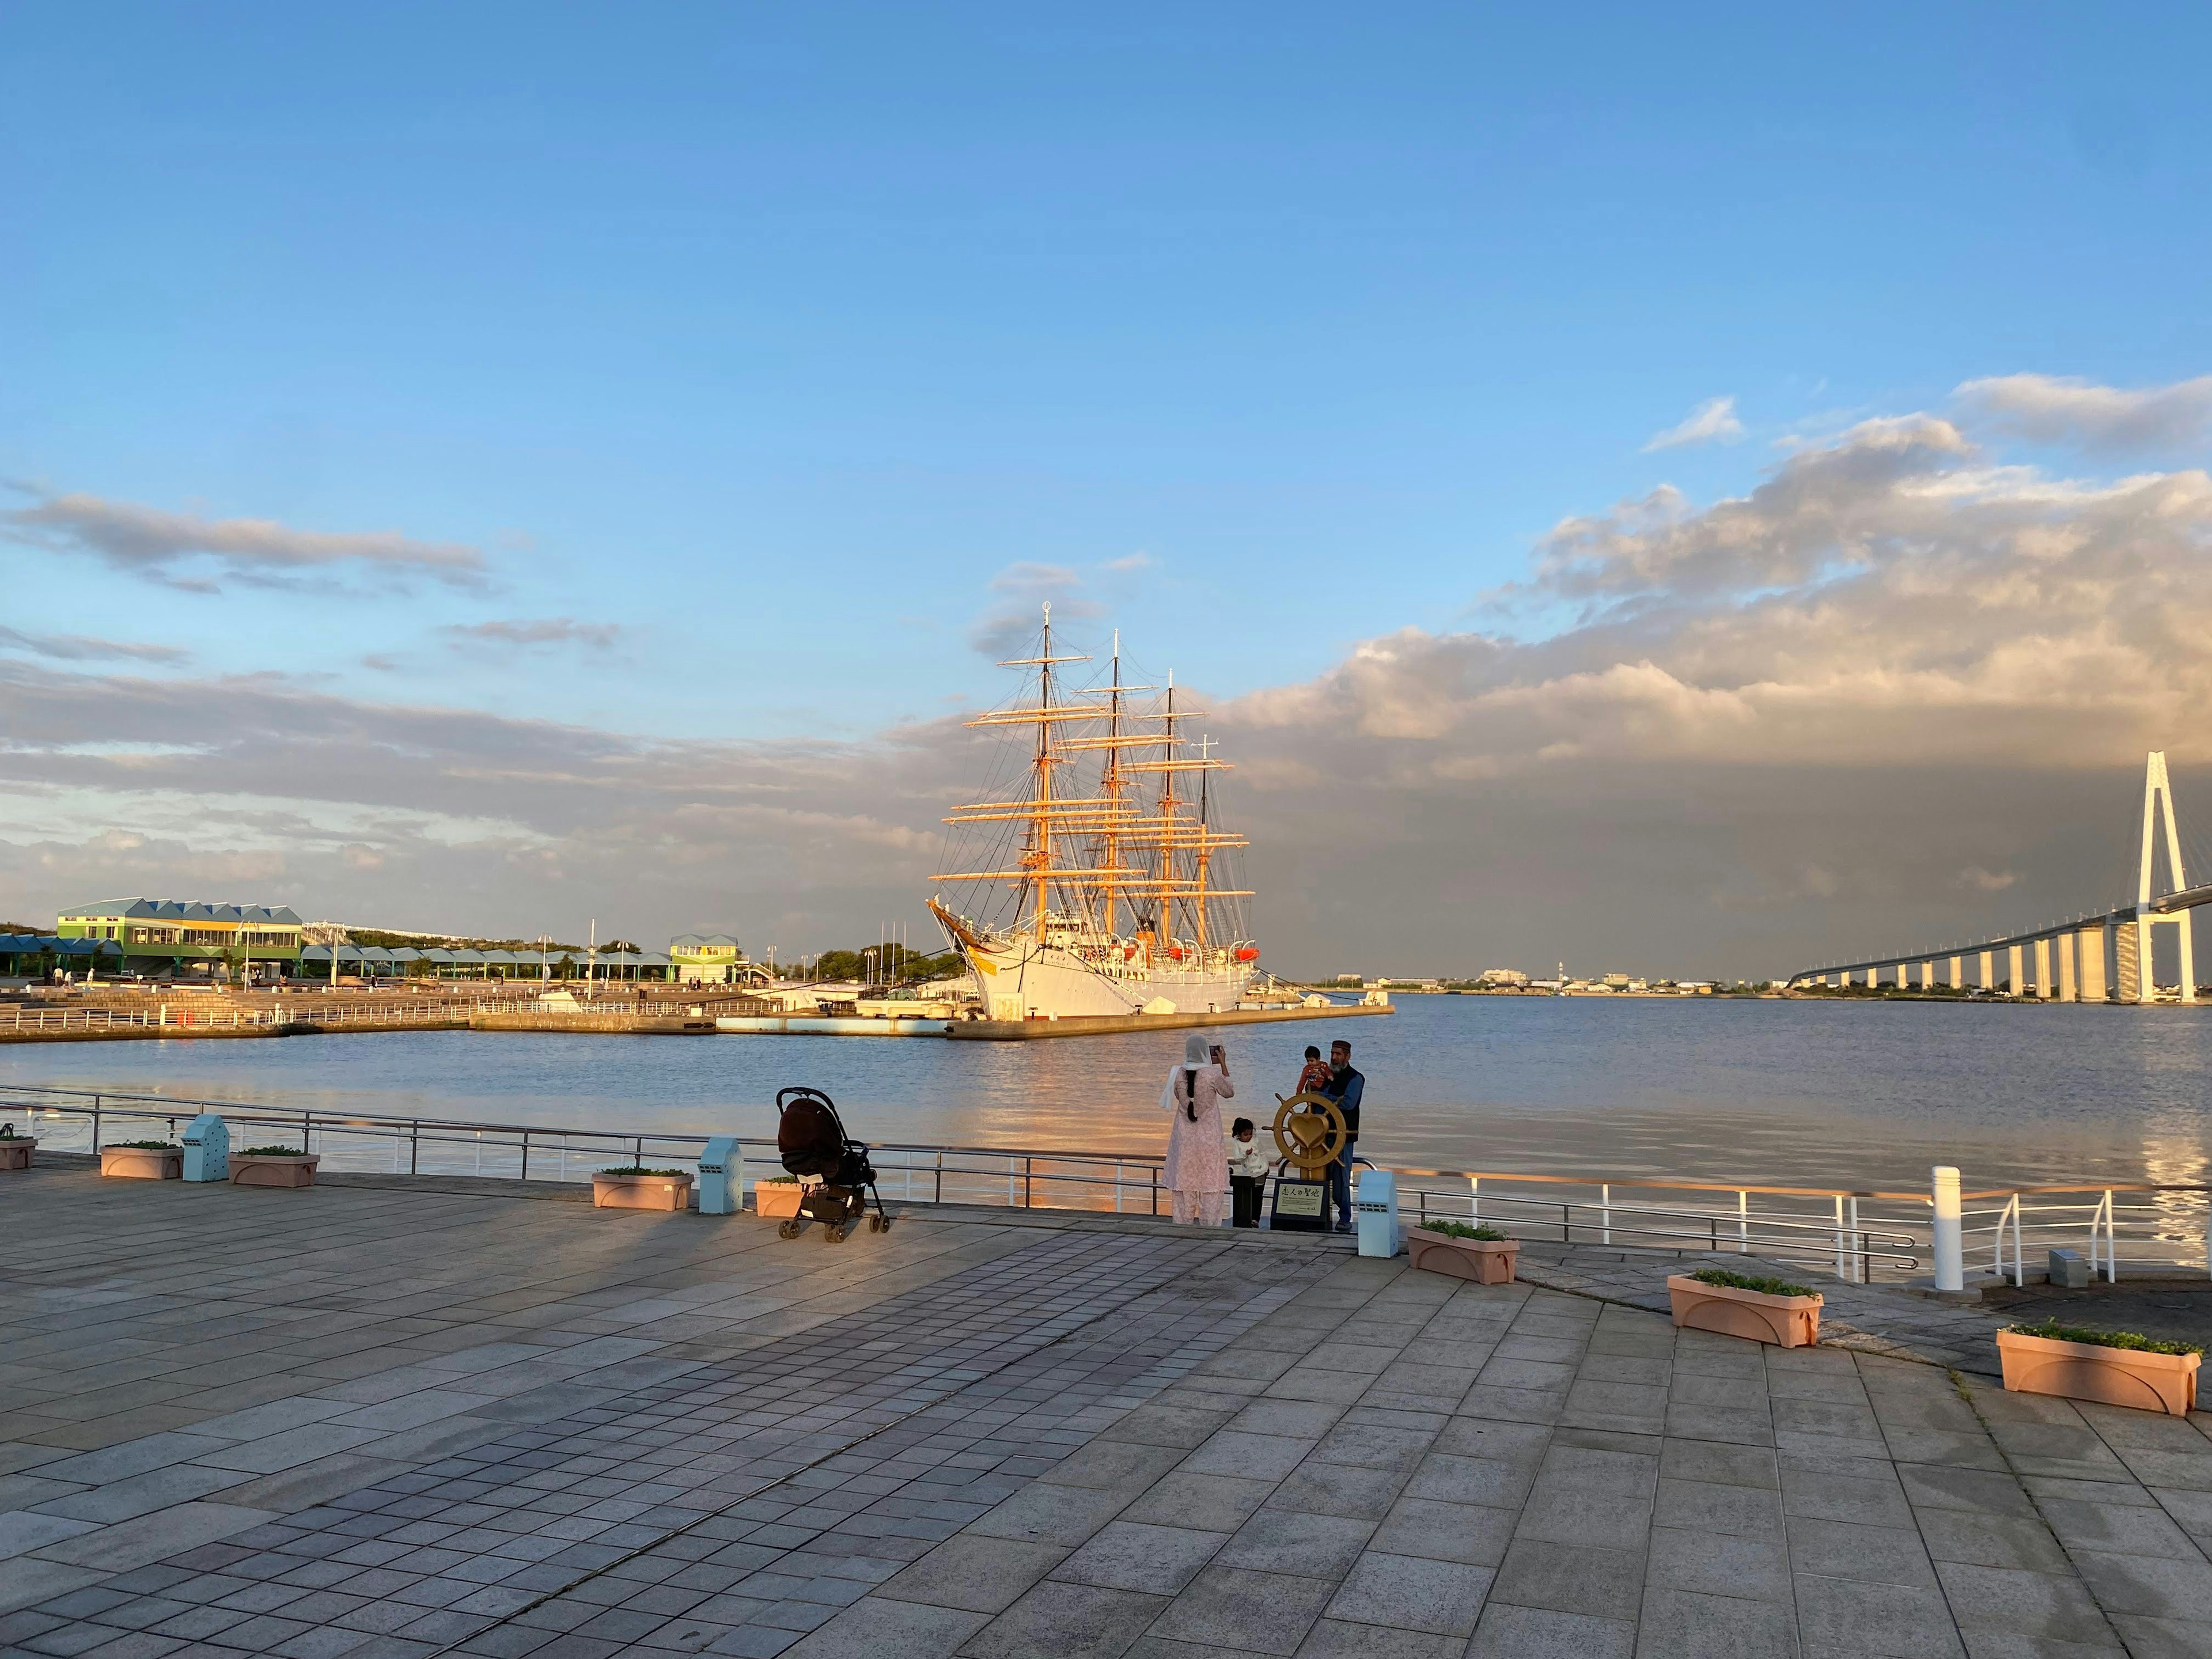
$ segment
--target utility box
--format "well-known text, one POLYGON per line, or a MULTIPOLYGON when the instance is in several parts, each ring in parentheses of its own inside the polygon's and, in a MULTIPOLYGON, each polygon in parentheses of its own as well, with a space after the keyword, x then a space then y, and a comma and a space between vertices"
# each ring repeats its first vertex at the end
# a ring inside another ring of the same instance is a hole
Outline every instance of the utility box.
POLYGON ((1364 1167, 1358 1170, 1354 1204, 1357 1223, 1358 1253, 1363 1257, 1390 1258, 1398 1254, 1400 1244, 1399 1216, 1394 1171, 1364 1167))
POLYGON ((2053 1249, 2048 1254, 2048 1280, 2052 1286, 2082 1290, 2091 1285, 2093 1275, 2089 1261, 2077 1251, 2065 1249, 2053 1249))
POLYGON ((183 1179, 187 1182, 225 1182, 228 1181, 228 1133, 226 1121, 216 1114, 203 1114, 191 1120, 183 1133, 183 1179))
POLYGON ((742 1208, 742 1156, 737 1137, 724 1136, 710 1139, 699 1157, 697 1208, 701 1214, 735 1214, 742 1208))

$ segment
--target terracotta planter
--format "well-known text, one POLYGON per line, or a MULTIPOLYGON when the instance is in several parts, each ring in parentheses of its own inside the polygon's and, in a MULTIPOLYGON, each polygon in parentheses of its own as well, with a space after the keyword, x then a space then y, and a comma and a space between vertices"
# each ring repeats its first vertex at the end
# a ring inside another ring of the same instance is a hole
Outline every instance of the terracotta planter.
POLYGON ((27 1137, 0 1138, 0 1170, 27 1169, 32 1166, 38 1140, 27 1137))
POLYGON ((313 1185, 320 1155, 231 1154, 228 1158, 230 1183, 234 1185, 280 1188, 307 1188, 313 1185))
POLYGON ((160 1180, 181 1180, 183 1170, 183 1148, 160 1150, 112 1146, 100 1148, 100 1175, 109 1177, 160 1180))
POLYGON ((2006 1390, 2042 1394, 2184 1416, 2195 1408, 2201 1355, 2159 1353, 2044 1338, 2002 1330, 1996 1334, 2006 1390))
POLYGON ((1513 1283, 1520 1241, 1516 1239, 1487 1241, 1467 1238, 1419 1227, 1407 1228, 1407 1245, 1410 1264, 1413 1267, 1488 1285, 1513 1283))
POLYGON ((635 1176, 599 1172, 593 1175, 593 1200, 595 1206, 669 1212, 688 1210, 693 1178, 690 1174, 635 1176))
POLYGON ((1823 1297, 1818 1294, 1807 1297, 1781 1297, 1730 1286, 1710 1284, 1687 1275, 1670 1275, 1668 1281, 1674 1324, 1680 1328, 1701 1329, 1786 1347, 1817 1345, 1823 1297))
POLYGON ((754 1209, 757 1216, 788 1218, 797 1215, 804 1188, 801 1183, 794 1182, 762 1182, 756 1183, 754 1189, 754 1209))

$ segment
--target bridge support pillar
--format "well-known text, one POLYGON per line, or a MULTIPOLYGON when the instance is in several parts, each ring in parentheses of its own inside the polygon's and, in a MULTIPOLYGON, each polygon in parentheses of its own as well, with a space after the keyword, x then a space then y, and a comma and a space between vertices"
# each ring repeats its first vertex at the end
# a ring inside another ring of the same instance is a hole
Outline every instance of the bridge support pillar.
POLYGON ((2057 997, 2062 1002, 2073 1003, 2078 1001, 2074 934, 2062 932, 2056 939, 2058 981, 2057 997))
POLYGON ((2180 974, 2179 1000, 2185 1004, 2193 1004, 2197 1001, 2193 950, 2192 921, 2193 910, 2183 909, 2176 917, 2179 949, 2180 974))
POLYGON ((2033 941, 2034 962, 2034 993, 2039 1000, 2051 1000, 2054 991, 2051 958, 2051 939, 2046 937, 2033 941))
POLYGON ((1979 982, 1981 988, 1986 991, 1994 991, 1996 988, 1995 952, 1989 951, 1979 952, 1978 963, 1979 982))
POLYGON ((2117 929, 2116 951, 2119 1000, 2124 1003, 2138 1004, 2152 1001, 2148 969, 2149 928, 2146 921, 2133 917, 2120 923, 2117 929))
POLYGON ((2016 945, 2008 948, 2008 994, 2015 998, 2026 996, 2027 991, 2024 973, 2024 948, 2016 945))
POLYGON ((1920 964, 1920 987, 1923 992, 1934 988, 1935 981, 1934 966, 1932 962, 1925 961, 1920 964))
POLYGON ((1948 962, 1948 983, 1954 990, 1965 989, 1963 959, 1960 956, 1953 956, 1948 962))
POLYGON ((2103 1003, 2107 998, 2105 929, 2101 927, 2084 927, 2076 932, 2075 954, 2080 1000, 2086 1002, 2103 1003))

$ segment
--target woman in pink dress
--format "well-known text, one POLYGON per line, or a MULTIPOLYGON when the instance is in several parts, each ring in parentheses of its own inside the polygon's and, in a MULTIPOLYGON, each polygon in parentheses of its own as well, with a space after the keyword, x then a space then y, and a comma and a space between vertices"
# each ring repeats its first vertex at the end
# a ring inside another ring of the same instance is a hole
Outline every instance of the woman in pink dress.
POLYGON ((1171 1069, 1160 1103, 1171 1115, 1171 1127, 1164 1179, 1171 1191, 1173 1218, 1177 1224, 1218 1226, 1223 1222, 1229 1175, 1218 1101, 1234 1097, 1224 1051, 1196 1032, 1187 1037, 1184 1061, 1171 1069))

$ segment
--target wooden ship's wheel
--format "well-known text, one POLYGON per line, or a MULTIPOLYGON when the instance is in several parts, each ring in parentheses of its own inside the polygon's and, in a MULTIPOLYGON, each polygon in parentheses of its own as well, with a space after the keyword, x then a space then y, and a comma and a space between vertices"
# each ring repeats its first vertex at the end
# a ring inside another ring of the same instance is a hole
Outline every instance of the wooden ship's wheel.
POLYGON ((1340 1109, 1335 1102, 1320 1093, 1303 1092, 1280 1101, 1272 1131, 1283 1158, 1293 1166, 1301 1179, 1314 1180, 1342 1154, 1349 1138, 1340 1109))

